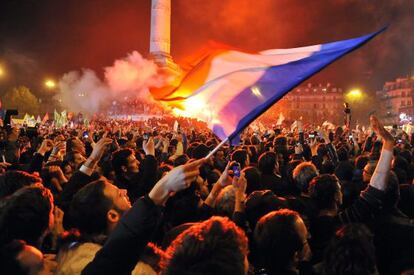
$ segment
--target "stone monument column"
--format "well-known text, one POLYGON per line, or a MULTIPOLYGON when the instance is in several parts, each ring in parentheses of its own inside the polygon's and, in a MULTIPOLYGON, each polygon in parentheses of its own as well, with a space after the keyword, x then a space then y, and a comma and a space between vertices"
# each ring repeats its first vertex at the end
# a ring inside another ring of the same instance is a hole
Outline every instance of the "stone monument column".
POLYGON ((173 60, 170 54, 170 50, 171 24, 171 0, 152 0, 151 7, 151 19, 150 42, 150 54, 153 59, 163 72, 164 73, 171 73, 174 75, 180 75, 181 70, 177 64, 173 60))

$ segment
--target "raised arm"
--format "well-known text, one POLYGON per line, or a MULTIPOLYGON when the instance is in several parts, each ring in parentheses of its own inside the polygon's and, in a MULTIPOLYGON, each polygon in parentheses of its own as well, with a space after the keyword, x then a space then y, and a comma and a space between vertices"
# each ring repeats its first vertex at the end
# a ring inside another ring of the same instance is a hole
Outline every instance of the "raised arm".
POLYGON ((369 185, 379 190, 385 191, 387 186, 388 178, 391 167, 391 163, 393 156, 394 139, 390 133, 384 129, 384 128, 377 118, 374 116, 370 117, 371 126, 377 135, 382 138, 383 144, 381 153, 380 158, 375 169, 370 181, 369 185))
POLYGON ((81 274, 130 274, 139 259, 142 252, 154 233, 161 217, 161 210, 160 206, 164 205, 171 193, 179 191, 188 187, 191 183, 199 174, 199 166, 205 161, 202 159, 188 164, 177 167, 172 170, 164 177, 158 181, 148 195, 139 199, 133 206, 122 218, 101 250, 96 255, 93 261, 86 266, 81 274))

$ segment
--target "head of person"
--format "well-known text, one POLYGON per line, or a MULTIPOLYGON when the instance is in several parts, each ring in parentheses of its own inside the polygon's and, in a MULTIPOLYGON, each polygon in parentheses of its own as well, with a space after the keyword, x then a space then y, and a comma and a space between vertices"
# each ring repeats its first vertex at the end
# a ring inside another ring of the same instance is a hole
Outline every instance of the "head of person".
POLYGON ((1 243, 6 243, 12 240, 17 239, 23 240, 31 245, 40 247, 44 237, 53 228, 54 222, 54 216, 53 212, 54 206, 53 197, 50 191, 46 188, 40 185, 33 185, 24 187, 18 190, 5 201, 3 206, 0 210, 0 235, 1 243))
POLYGON ((86 154, 85 144, 78 138, 76 137, 72 137, 67 140, 67 152, 75 151, 79 152, 82 156, 85 156, 86 154))
POLYGON ((373 236, 367 227, 361 224, 349 224, 338 230, 328 247, 325 253, 323 264, 323 274, 354 274, 358 275, 369 274, 376 274, 375 248, 373 242, 373 236))
POLYGON ((236 150, 231 154, 231 161, 235 161, 239 163, 242 169, 250 164, 249 156, 246 150, 240 149, 236 150))
POLYGON ((224 150, 218 150, 215 155, 215 160, 222 161, 226 160, 225 159, 224 150))
POLYGON ((182 165, 183 165, 189 161, 189 157, 185 154, 181 155, 174 159, 173 164, 174 162, 174 167, 176 167, 182 165))
POLYGON ((400 156, 402 157, 406 160, 408 164, 412 163, 413 159, 413 156, 410 150, 404 149, 402 151, 401 149, 400 156))
POLYGON ((368 163, 369 159, 368 156, 362 155, 358 156, 355 160, 355 168, 362 171, 367 163, 368 163))
POLYGON ((269 190, 262 190, 258 191, 254 191, 247 197, 246 204, 246 210, 245 208, 246 217, 252 230, 253 231, 259 219, 270 212, 281 209, 287 207, 287 202, 285 198, 279 197, 269 190))
POLYGON ((341 147, 337 150, 338 160, 341 161, 347 161, 349 158, 349 153, 347 149, 343 146, 341 147))
POLYGON ((299 214, 294 211, 285 209, 271 212, 261 218, 258 222, 254 231, 254 255, 257 260, 257 264, 260 268, 264 268, 269 274, 284 274, 285 271, 297 269, 300 262, 310 260, 311 256, 311 251, 308 242, 309 234, 305 225, 299 214))
POLYGON ((20 129, 16 126, 12 126, 14 127, 8 128, 7 132, 7 136, 9 141, 16 141, 18 138, 20 134, 20 129))
POLYGON ((62 170, 63 173, 68 180, 72 177, 74 170, 73 168, 68 161, 63 161, 61 165, 60 166, 62 170))
POLYGON ((199 190, 199 184, 195 181, 191 183, 189 188, 180 191, 176 193, 167 201, 165 211, 165 218, 166 222, 171 228, 179 225, 185 223, 191 222, 195 222, 199 220, 199 212, 198 210, 201 205, 201 198, 199 190))
POLYGON ((235 200, 235 190, 233 186, 229 185, 222 189, 217 196, 215 208, 217 215, 224 216, 231 218, 233 214, 234 210, 235 200))
POLYGON ((395 156, 392 162, 392 169, 395 171, 401 185, 402 184, 407 184, 408 182, 408 178, 407 173, 409 166, 409 165, 405 158, 404 158, 400 156, 395 156))
POLYGON ((125 176, 129 177, 139 173, 139 162, 136 158, 133 150, 126 148, 124 149, 120 149, 116 151, 112 154, 112 166, 117 176, 125 176))
POLYGON ((208 146, 206 144, 202 143, 200 143, 193 149, 192 154, 194 159, 201 159, 205 157, 209 154, 210 150, 208 146))
POLYGON ((131 208, 131 204, 127 195, 127 191, 119 188, 105 180, 100 179, 90 183, 81 188, 74 196, 69 208, 69 215, 72 225, 77 228, 84 237, 89 238, 102 235, 108 235, 114 228, 124 213, 131 208))
POLYGON ((269 175, 274 174, 278 172, 278 165, 277 156, 275 152, 266 152, 262 154, 261 154, 258 161, 258 167, 262 174, 267 175, 269 175))
POLYGON ((71 165, 72 169, 72 170, 76 170, 80 168, 80 167, 85 161, 86 160, 84 156, 81 152, 76 150, 72 150, 67 152, 65 157, 65 161, 66 161, 71 165))
POLYGON ((2 268, 2 272, 5 274, 21 275, 42 274, 51 274, 56 265, 52 265, 50 261, 45 261, 42 252, 35 247, 27 244, 21 240, 13 240, 0 248, 0 264, 2 268))
POLYGON ((246 195, 250 195, 253 192, 262 189, 260 181, 260 175, 261 177, 260 170, 255 167, 251 166, 249 166, 245 168, 241 171, 244 173, 247 183, 246 191, 246 195))
POLYGON ((376 161, 368 161, 366 165, 364 166, 362 176, 363 182, 369 183, 368 182, 370 181, 373 174, 375 170, 377 163, 376 161))
MULTIPOLYGON (((286 175, 286 179, 288 183, 294 185, 293 174, 294 169, 301 163, 303 162, 303 159, 292 159, 284 167, 286 175)), ((300 193, 300 191, 294 186, 295 188, 292 189, 297 189, 293 191, 299 191, 299 195, 300 193)))
POLYGON ((23 171, 13 170, 9 171, 8 170, 5 174, 0 176, 0 199, 8 196, 11 195, 19 189, 25 186, 28 186, 39 183, 42 183, 42 179, 36 176, 23 171))
POLYGON ((398 177, 395 172, 391 171, 390 170, 388 177, 388 182, 387 186, 383 200, 384 209, 387 210, 393 210, 397 208, 398 203, 400 199, 400 186, 398 177))
POLYGON ((302 192, 303 193, 308 193, 309 184, 312 179, 319 175, 319 174, 316 167, 310 162, 304 162, 296 166, 296 167, 293 171, 293 178, 296 188, 302 192))
POLYGON ((284 155, 287 154, 288 148, 288 141, 286 137, 282 135, 278 135, 274 140, 274 147, 276 151, 277 152, 284 155))
POLYGON ((168 248, 166 252, 166 258, 162 264, 163 270, 162 274, 231 274, 240 275, 247 274, 248 268, 247 256, 248 248, 247 238, 244 232, 231 221, 227 218, 219 217, 212 217, 212 218, 192 226, 179 235, 168 248))
POLYGON ((345 162, 340 162, 338 166, 336 168, 334 173, 338 178, 341 181, 352 181, 354 173, 354 167, 351 162, 347 161, 346 162, 344 161, 345 162))
POLYGON ((309 185, 309 194, 314 201, 320 210, 337 210, 342 204, 342 199, 343 197, 340 184, 338 179, 335 175, 323 174, 312 179, 309 185))
POLYGON ((327 148, 325 144, 322 143, 317 146, 317 153, 318 157, 323 158, 321 159, 326 159, 328 156, 328 152, 327 148))

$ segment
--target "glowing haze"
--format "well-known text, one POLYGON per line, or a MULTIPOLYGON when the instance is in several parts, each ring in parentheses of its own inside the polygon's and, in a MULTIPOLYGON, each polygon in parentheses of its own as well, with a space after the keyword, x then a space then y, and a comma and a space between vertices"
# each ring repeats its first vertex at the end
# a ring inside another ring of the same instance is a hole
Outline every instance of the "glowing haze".
POLYGON ((149 87, 160 86, 163 84, 163 79, 157 73, 157 66, 152 60, 144 59, 138 51, 134 51, 123 58, 114 61, 113 65, 105 68, 104 79, 102 81, 92 69, 84 69, 81 71, 72 71, 63 75, 58 84, 59 89, 56 98, 62 105, 63 107, 75 112, 81 112, 90 115, 99 111, 99 107, 103 104, 127 97, 137 98, 144 102, 153 102, 149 92, 149 87))

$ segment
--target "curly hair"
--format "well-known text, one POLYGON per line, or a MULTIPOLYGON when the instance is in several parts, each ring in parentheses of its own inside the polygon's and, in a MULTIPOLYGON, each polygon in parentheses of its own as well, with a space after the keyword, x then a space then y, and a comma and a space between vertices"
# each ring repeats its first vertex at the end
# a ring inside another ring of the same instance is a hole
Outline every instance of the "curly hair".
POLYGON ((195 274, 245 274, 245 260, 248 249, 247 237, 243 231, 227 218, 219 217, 215 216, 205 221, 192 226, 179 235, 173 242, 166 251, 167 257, 162 261, 161 266, 163 270, 162 274, 168 275, 171 274, 180 274, 184 275, 195 274))

